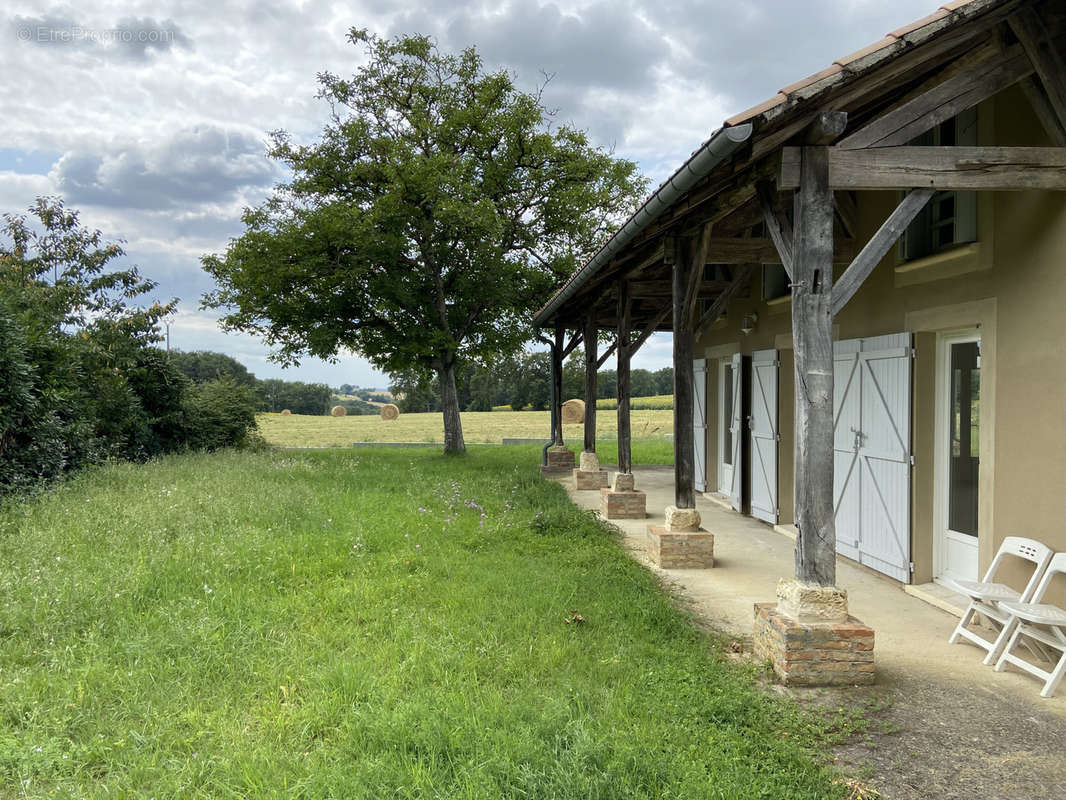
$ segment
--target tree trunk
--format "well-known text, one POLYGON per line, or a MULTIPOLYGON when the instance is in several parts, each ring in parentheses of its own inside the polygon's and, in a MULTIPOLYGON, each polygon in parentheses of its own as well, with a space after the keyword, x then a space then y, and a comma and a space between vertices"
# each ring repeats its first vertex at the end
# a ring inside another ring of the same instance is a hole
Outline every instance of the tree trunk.
POLYGON ((454 357, 446 357, 438 363, 437 370, 441 387, 445 445, 444 454, 457 454, 465 452, 465 444, 463 436, 456 385, 454 357))

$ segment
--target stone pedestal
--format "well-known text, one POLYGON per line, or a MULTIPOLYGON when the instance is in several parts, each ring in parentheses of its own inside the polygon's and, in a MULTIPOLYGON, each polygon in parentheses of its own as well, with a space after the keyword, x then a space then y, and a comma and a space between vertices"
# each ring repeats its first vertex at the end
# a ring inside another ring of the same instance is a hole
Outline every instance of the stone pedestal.
POLYGON ((652 563, 664 569, 699 569, 714 568, 714 535, 705 531, 694 531, 672 532, 661 526, 648 526, 647 543, 648 556, 652 563))
POLYGON ((755 607, 754 628, 754 656, 757 661, 769 662, 778 678, 787 686, 836 686, 873 684, 875 677, 874 650, 874 631, 850 615, 840 622, 801 623, 781 612, 778 603, 756 603, 755 607))
POLYGON ((569 474, 573 471, 575 459, 573 451, 564 446, 559 445, 548 448, 547 455, 547 464, 541 466, 541 473, 544 475, 565 475, 569 474))
POLYGON ((600 488, 601 502, 601 511, 606 519, 646 519, 646 493, 637 490, 619 491, 608 488, 600 488))
POLYGON ((596 453, 589 451, 583 451, 580 456, 580 467, 574 472, 575 482, 575 489, 580 490, 599 490, 608 485, 608 475, 606 470, 601 470, 596 453))
POLYGON ((599 490, 608 486, 608 474, 606 470, 588 471, 579 469, 574 470, 575 486, 576 490, 599 490))
POLYGON ((701 518, 699 512, 693 508, 678 508, 674 506, 668 506, 665 511, 665 526, 648 526, 648 541, 647 550, 650 561, 660 567, 666 569, 679 569, 684 568, 697 569, 714 568, 714 535, 700 528, 701 518))

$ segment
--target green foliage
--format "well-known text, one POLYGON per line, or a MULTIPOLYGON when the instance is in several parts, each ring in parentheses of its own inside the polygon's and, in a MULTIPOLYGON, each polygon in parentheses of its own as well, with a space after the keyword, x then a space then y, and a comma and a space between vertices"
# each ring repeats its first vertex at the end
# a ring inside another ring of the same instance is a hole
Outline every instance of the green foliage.
MULTIPOLYGON (((558 282, 594 252, 641 198, 645 185, 633 164, 591 145, 583 131, 554 123, 537 94, 519 91, 507 71, 487 73, 473 47, 455 55, 440 52, 428 36, 403 36, 387 41, 354 29, 348 39, 366 48, 366 63, 348 80, 326 73, 320 76, 320 93, 333 114, 318 143, 300 147, 283 132, 275 134, 272 153, 294 176, 263 205, 244 214, 245 233, 231 242, 226 254, 206 256, 202 264, 221 287, 204 299, 210 306, 227 308, 226 327, 258 334, 277 347, 278 358, 294 362, 303 352, 330 359, 341 347, 361 353, 393 376, 406 371, 438 375, 443 405, 455 406, 456 371, 515 352, 532 337, 530 313, 558 282)), ((446 441, 451 449, 463 448, 458 414, 445 413, 446 441)))
POLYGON ((133 267, 113 271, 110 264, 124 253, 119 245, 103 242, 100 232, 87 230, 58 199, 40 198, 30 210, 31 217, 5 214, 3 230, 6 239, 0 251, 0 494, 27 489, 69 471, 108 458, 140 460, 187 447, 192 433, 186 400, 187 379, 157 346, 160 320, 173 309, 173 304, 137 307, 132 303, 155 287, 133 267))
POLYGON ((249 386, 238 383, 229 376, 223 377, 195 385, 185 398, 184 408, 188 426, 187 444, 192 448, 209 451, 246 444, 249 436, 256 426, 255 416, 258 404, 255 394, 249 386))
POLYGON ((236 383, 257 391, 259 382, 247 368, 233 357, 218 352, 206 351, 195 351, 185 352, 178 350, 171 350, 170 355, 171 363, 193 382, 198 384, 227 377, 236 383))
POLYGON ((817 800, 846 795, 809 751, 819 721, 801 717, 792 701, 759 691, 751 669, 729 658, 728 644, 697 630, 649 572, 627 556, 610 528, 571 506, 562 487, 536 476, 537 450, 493 447, 456 460, 422 451, 244 452, 166 457, 147 465, 116 464, 90 471, 42 498, 0 511, 0 787, 0 795, 35 797, 464 798, 759 798, 817 800))
POLYGON ((278 412, 287 409, 296 414, 322 415, 329 414, 333 393, 328 385, 320 383, 306 383, 298 381, 287 381, 279 379, 267 379, 260 382, 260 391, 264 399, 267 411, 278 412))

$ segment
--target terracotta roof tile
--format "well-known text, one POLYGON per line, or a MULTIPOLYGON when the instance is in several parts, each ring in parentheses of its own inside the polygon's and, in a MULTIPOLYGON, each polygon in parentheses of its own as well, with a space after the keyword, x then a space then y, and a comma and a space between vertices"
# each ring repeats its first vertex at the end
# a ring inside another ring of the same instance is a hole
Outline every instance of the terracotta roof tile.
POLYGON ((795 91, 818 82, 824 79, 842 71, 842 67, 838 64, 834 63, 829 67, 780 89, 779 93, 787 95, 795 91))
POLYGON ((742 123, 762 113, 783 103, 787 100, 787 96, 779 92, 769 99, 730 118, 724 123, 726 127, 734 126, 742 123))
POLYGON ((939 7, 948 12, 954 11, 974 1, 972 0, 954 0, 954 2, 946 3, 939 7))
POLYGON ((845 57, 837 59, 834 63, 842 67, 846 67, 851 63, 892 45, 899 40, 895 37, 891 36, 887 36, 882 39, 845 57))
POLYGON ((928 24, 932 23, 949 16, 950 11, 941 8, 934 13, 891 32, 887 35, 892 37, 901 38, 912 32, 921 28, 928 24))

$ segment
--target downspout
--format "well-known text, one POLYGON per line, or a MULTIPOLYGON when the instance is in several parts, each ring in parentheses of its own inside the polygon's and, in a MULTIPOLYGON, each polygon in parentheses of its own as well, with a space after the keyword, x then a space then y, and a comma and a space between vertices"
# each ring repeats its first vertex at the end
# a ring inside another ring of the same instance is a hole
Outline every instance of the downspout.
MULTIPOLYGON (((542 466, 547 466, 547 452, 554 444, 556 424, 556 383, 552 374, 550 381, 550 397, 549 402, 550 416, 550 430, 549 441, 542 447, 542 466)), ((543 343, 548 345, 550 349, 552 369, 554 372, 555 356, 555 344, 546 338, 538 335, 537 339, 543 343)))
POLYGON ((750 139, 753 129, 751 122, 720 129, 701 147, 668 179, 661 185, 586 264, 572 276, 559 292, 539 311, 534 320, 536 326, 543 327, 553 314, 583 286, 587 280, 604 266, 642 230, 660 216, 697 183, 737 151, 750 139))

